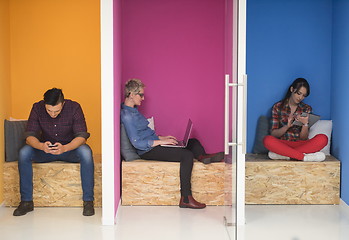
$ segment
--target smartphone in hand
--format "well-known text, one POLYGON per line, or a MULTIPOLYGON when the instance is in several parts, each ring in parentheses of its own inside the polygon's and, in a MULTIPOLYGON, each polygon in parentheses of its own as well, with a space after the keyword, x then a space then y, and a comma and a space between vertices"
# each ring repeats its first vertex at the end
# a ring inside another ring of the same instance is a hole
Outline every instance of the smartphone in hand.
MULTIPOLYGON (((292 125, 301 126, 304 124, 302 122, 296 120, 292 123, 294 124, 292 125)), ((308 113, 304 112, 303 112, 299 115, 302 117, 307 117, 308 115, 308 113)))

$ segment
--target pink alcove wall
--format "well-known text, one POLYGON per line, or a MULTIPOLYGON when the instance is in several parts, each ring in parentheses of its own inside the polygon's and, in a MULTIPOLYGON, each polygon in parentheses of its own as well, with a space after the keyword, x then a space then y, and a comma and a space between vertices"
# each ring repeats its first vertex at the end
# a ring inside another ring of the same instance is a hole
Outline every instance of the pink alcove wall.
POLYGON ((121 85, 122 80, 121 79, 121 0, 114 0, 113 4, 114 8, 113 10, 114 14, 114 34, 113 32, 114 38, 114 97, 115 101, 114 122, 115 129, 114 136, 115 147, 114 148, 115 157, 114 162, 114 193, 115 213, 117 212, 119 204, 121 197, 121 186, 120 151, 120 123, 121 85))
POLYGON ((122 25, 121 38, 122 54, 121 58, 122 70, 122 84, 131 78, 139 78, 146 84, 145 99, 139 109, 147 117, 155 117, 155 129, 159 135, 173 135, 182 139, 188 118, 192 119, 194 126, 192 136, 197 138, 201 141, 208 152, 223 151, 224 137, 224 76, 225 56, 224 51, 225 41, 225 0, 122 0, 121 5, 122 25))

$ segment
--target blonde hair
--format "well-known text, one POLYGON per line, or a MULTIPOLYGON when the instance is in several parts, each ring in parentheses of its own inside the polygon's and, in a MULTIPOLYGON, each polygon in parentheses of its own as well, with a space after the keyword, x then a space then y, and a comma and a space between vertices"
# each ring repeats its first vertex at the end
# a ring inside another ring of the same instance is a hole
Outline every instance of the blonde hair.
POLYGON ((124 92, 126 99, 132 92, 135 93, 139 93, 141 89, 142 89, 146 86, 142 83, 142 81, 138 79, 131 79, 127 81, 125 85, 125 92, 124 92))

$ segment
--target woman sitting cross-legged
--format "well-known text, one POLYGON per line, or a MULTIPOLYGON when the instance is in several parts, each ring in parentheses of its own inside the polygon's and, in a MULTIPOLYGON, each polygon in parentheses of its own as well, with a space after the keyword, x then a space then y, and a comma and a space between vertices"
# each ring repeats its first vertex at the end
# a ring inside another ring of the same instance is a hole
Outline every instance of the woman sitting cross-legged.
POLYGON ((318 134, 313 139, 308 139, 309 131, 308 121, 309 117, 306 113, 311 113, 312 109, 309 105, 303 103, 304 98, 310 95, 310 87, 307 81, 303 78, 297 78, 289 87, 287 92, 283 100, 276 103, 272 109, 272 124, 271 135, 265 137, 263 141, 265 147, 270 151, 268 155, 272 159, 291 159, 307 161, 321 161, 325 160, 325 154, 319 151, 327 145, 328 139, 326 135, 322 134, 318 134), (295 119, 303 124, 300 126, 294 124, 295 119))
POLYGON ((206 204, 198 202, 193 198, 191 188, 191 177, 194 157, 195 158, 205 163, 216 162, 222 161, 224 157, 224 153, 223 152, 207 155, 201 143, 196 139, 190 139, 186 148, 163 147, 162 144, 177 144, 177 139, 172 136, 158 136, 155 131, 148 127, 148 121, 137 109, 141 104, 144 99, 144 85, 139 79, 130 79, 125 86, 125 100, 121 107, 121 121, 132 144, 136 149, 141 158, 147 160, 157 160, 173 162, 180 162, 180 188, 181 196, 179 204, 179 207, 184 208, 191 208, 198 209, 205 208, 206 204))

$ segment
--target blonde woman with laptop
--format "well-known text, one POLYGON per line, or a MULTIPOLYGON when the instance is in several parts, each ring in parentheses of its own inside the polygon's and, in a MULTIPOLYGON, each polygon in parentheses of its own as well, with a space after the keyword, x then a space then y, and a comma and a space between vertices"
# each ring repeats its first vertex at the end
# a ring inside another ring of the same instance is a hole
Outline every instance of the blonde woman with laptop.
POLYGON ((174 145, 178 143, 176 138, 172 136, 158 136, 155 131, 148 127, 148 121, 137 109, 141 104, 144 99, 144 89, 145 85, 138 79, 130 79, 125 86, 125 100, 121 107, 121 122, 124 126, 127 134, 131 143, 136 149, 138 154, 142 159, 149 160, 156 160, 174 162, 180 162, 180 188, 181 196, 179 204, 179 207, 184 208, 202 209, 206 207, 206 204, 198 202, 193 198, 191 188, 191 176, 194 158, 206 163, 222 161, 224 157, 224 153, 211 154, 207 155, 201 143, 196 139, 189 139, 187 146, 183 148, 166 147, 160 145, 174 145))

